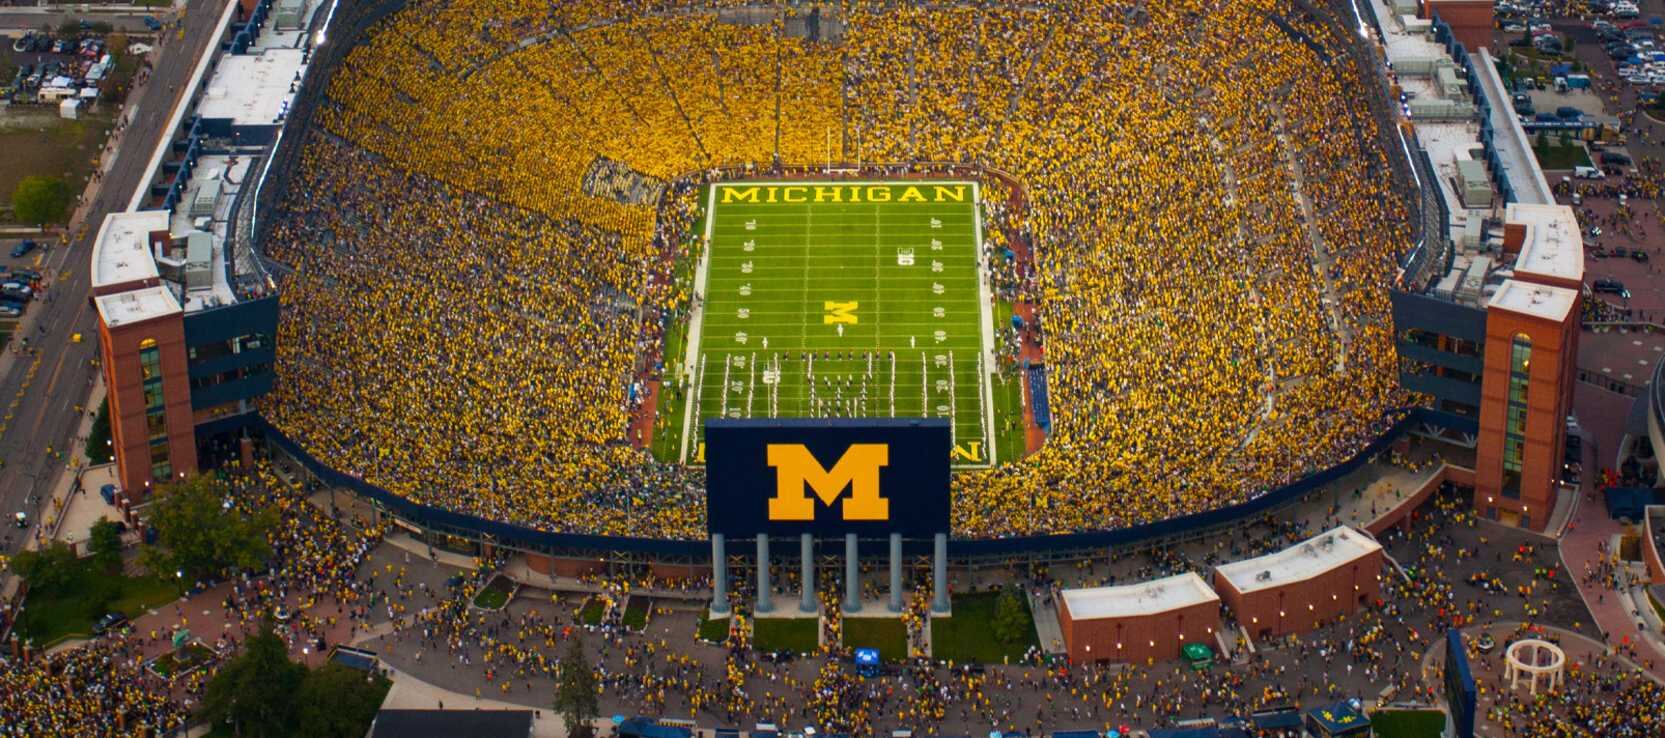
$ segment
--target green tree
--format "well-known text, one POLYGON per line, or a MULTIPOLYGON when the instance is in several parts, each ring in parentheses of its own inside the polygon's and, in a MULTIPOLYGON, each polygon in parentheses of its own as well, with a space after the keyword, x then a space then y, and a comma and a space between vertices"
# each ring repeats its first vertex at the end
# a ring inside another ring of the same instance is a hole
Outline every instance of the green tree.
POLYGON ((589 720, 599 713, 599 707, 594 674, 580 643, 580 639, 570 639, 567 653, 560 662, 560 672, 556 687, 554 710, 562 715, 569 738, 592 738, 595 732, 589 720))
POLYGON ((118 524, 108 519, 102 517, 90 527, 89 550, 98 568, 108 574, 118 573, 122 564, 121 556, 122 544, 118 524))
POLYGON ((307 673, 297 693, 298 722, 295 731, 296 735, 321 738, 360 738, 365 735, 386 694, 386 682, 380 676, 367 678, 365 673, 333 663, 307 673))
POLYGON ((158 537, 158 545, 146 547, 142 557, 148 568, 157 573, 180 572, 188 582, 227 570, 250 570, 259 568, 271 554, 266 536, 276 523, 276 512, 269 509, 255 515, 225 505, 224 490, 211 477, 203 475, 162 487, 150 510, 149 520, 158 537))
POLYGON ((72 196, 66 183, 60 178, 35 175, 23 178, 17 185, 12 196, 12 201, 15 217, 19 222, 39 227, 63 221, 67 215, 72 196))
POLYGON ((109 463, 113 458, 113 450, 111 444, 111 432, 108 401, 104 400, 101 404, 90 430, 83 452, 91 464, 109 463))
POLYGON ((1025 611, 1024 604, 1015 588, 1007 588, 1002 591, 997 600, 992 626, 995 637, 1002 643, 1011 644, 1023 641, 1026 635, 1025 630, 1029 626, 1025 611))
POLYGON ((16 555, 12 563, 13 570, 34 590, 51 591, 62 587, 75 579, 79 562, 76 556, 69 546, 59 541, 53 541, 44 548, 24 551, 16 555))
POLYGON ((202 697, 202 716, 214 723, 231 722, 238 734, 265 738, 289 735, 293 726, 295 699, 307 673, 306 666, 289 661, 285 644, 272 630, 269 622, 247 642, 244 652, 227 662, 207 684, 202 697))

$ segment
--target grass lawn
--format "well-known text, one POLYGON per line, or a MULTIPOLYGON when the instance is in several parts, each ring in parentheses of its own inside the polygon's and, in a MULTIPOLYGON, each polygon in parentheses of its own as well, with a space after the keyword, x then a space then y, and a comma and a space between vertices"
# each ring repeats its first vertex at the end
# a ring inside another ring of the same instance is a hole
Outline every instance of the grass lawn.
POLYGON ((69 637, 90 637, 94 622, 112 609, 137 618, 148 610, 178 599, 179 591, 175 582, 167 578, 114 576, 107 575, 96 569, 90 560, 81 560, 72 580, 65 586, 54 590, 39 590, 31 592, 25 602, 24 611, 17 624, 19 633, 43 648, 69 637))
POLYGON ((1039 645, 1026 599, 1022 601, 1025 620, 1029 625, 1025 630, 1025 639, 1016 643, 1002 643, 993 637, 993 620, 999 593, 988 592, 953 596, 952 617, 933 619, 931 627, 932 658, 954 661, 958 663, 1004 663, 1018 661, 1029 647, 1039 645))
POLYGON ((649 449, 657 460, 674 461, 680 451, 678 430, 682 421, 684 397, 672 391, 671 385, 676 379, 682 362, 688 326, 686 321, 678 320, 667 328, 661 360, 665 368, 662 377, 656 412, 656 429, 649 449))
POLYGON ((1441 736, 1445 723, 1445 714, 1437 710, 1383 710, 1373 713, 1369 716, 1373 733, 1380 738, 1437 738, 1441 736))
POLYGON ((899 661, 908 657, 906 628, 900 619, 845 617, 843 621, 843 644, 850 648, 875 648, 879 650, 882 659, 889 661, 899 661))
POLYGON ((1549 170, 1570 170, 1577 166, 1589 166, 1593 165, 1586 149, 1582 146, 1575 143, 1565 146, 1559 145, 1552 140, 1548 146, 1540 146, 1535 142, 1533 148, 1534 153, 1538 160, 1542 169, 1549 170))
POLYGON ((753 645, 757 650, 772 651, 786 650, 801 654, 813 653, 817 650, 819 618, 758 618, 753 621, 753 645))
POLYGON ((488 610, 499 610, 506 606, 511 598, 514 586, 512 582, 505 577, 499 576, 494 578, 486 587, 479 591, 473 600, 473 604, 477 607, 488 610))
POLYGON ((1025 380, 1021 372, 1004 373, 1005 381, 995 378, 993 386, 993 397, 997 427, 995 435, 997 462, 1003 464, 1024 458, 1027 452, 1026 425, 1023 419, 1023 384, 1025 380), (1011 427, 1005 427, 1010 421, 1011 427))
POLYGON ((176 580, 163 577, 121 577, 123 582, 120 596, 110 604, 109 609, 121 611, 132 617, 136 617, 154 608, 172 602, 180 596, 176 580))
POLYGON ((0 124, 0 151, 6 151, 6 166, 0 168, 0 202, 3 206, 5 220, 10 221, 10 200, 18 182, 29 176, 39 175, 63 178, 72 194, 81 192, 112 126, 112 117, 106 113, 85 115, 78 120, 65 120, 58 117, 55 105, 49 111, 8 114, 8 123, 0 124))
POLYGON ((580 610, 580 623, 587 625, 599 625, 606 609, 605 604, 601 598, 593 596, 586 599, 580 610))
POLYGON ((721 643, 727 639, 730 627, 729 617, 709 619, 702 614, 696 630, 696 638, 700 640, 715 643, 721 643))
POLYGON ((622 623, 626 628, 637 631, 644 630, 653 603, 651 598, 639 596, 631 596, 622 617, 622 623))
POLYGON ((215 654, 207 647, 197 643, 189 643, 180 652, 170 652, 158 657, 150 664, 149 669, 154 673, 166 679, 202 666, 215 654))

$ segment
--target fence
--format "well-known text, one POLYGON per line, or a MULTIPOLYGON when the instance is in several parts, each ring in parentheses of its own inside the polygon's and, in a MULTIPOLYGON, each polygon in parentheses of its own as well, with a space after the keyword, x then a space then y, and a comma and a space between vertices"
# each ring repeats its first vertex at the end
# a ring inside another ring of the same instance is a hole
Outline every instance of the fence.
MULTIPOLYGON (((709 544, 703 540, 678 540, 631 536, 609 536, 543 531, 421 504, 324 465, 262 417, 252 422, 272 444, 297 461, 324 484, 350 490, 418 527, 483 540, 510 547, 545 552, 570 552, 578 554, 630 553, 669 558, 701 558, 709 556, 709 544)), ((1397 412, 1398 419, 1380 436, 1344 462, 1238 504, 1161 521, 1111 530, 991 539, 952 539, 949 543, 950 554, 958 558, 1124 547, 1190 534, 1243 521, 1284 506, 1357 470, 1415 425, 1439 420, 1419 407, 1397 412)), ((930 541, 909 542, 910 550, 927 551, 930 541)))

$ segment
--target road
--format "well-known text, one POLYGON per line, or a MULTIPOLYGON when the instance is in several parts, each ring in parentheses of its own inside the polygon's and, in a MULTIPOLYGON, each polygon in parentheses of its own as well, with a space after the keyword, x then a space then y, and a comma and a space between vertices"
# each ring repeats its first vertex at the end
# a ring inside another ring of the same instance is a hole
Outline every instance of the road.
MULTIPOLYGON (((67 248, 55 246, 43 258, 51 282, 44 298, 32 306, 34 327, 28 330, 33 355, 16 355, 0 377, 0 401, 10 406, 10 419, 0 437, 0 508, 8 519, 15 511, 28 511, 36 522, 43 519, 37 504, 29 503, 29 497, 48 498, 57 473, 65 468, 78 420, 74 406, 86 403, 97 370, 92 363, 98 354, 95 312, 88 297, 90 244, 106 214, 125 210, 138 186, 175 104, 208 43, 227 0, 198 0, 190 5, 182 19, 183 41, 176 35, 159 50, 149 82, 134 93, 128 105, 136 105, 136 115, 123 133, 115 159, 81 220, 86 226, 67 248), (78 344, 70 340, 74 332, 85 338, 78 344)), ((9 523, 0 541, 0 552, 12 553, 24 539, 9 523)))
POLYGON ((93 15, 73 13, 32 13, 18 12, 14 9, 0 7, 0 32, 11 34, 23 30, 37 30, 44 26, 49 26, 53 29, 60 27, 63 22, 83 19, 110 24, 113 29, 127 33, 131 37, 147 37, 152 35, 139 15, 93 15))

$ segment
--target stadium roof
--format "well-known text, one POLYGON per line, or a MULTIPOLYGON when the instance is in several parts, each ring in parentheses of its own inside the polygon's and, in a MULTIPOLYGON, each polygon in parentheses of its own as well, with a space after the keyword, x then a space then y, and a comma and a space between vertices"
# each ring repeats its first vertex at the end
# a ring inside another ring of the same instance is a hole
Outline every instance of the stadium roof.
POLYGON ((1546 320, 1561 322, 1567 317, 1579 295, 1575 290, 1510 279, 1504 281, 1487 304, 1488 309, 1501 309, 1546 320))
POLYGON ((1237 591, 1245 594, 1307 580, 1355 561, 1381 549, 1380 544, 1349 526, 1340 526, 1300 543, 1270 554, 1221 565, 1215 568, 1237 591))
POLYGON ((181 306, 170 290, 165 287, 156 286, 97 297, 95 301, 102 321, 111 328, 167 316, 181 312, 181 306))
POLYGON ((92 250, 92 287, 95 292, 100 288, 158 278, 159 274, 149 246, 149 233, 154 232, 165 232, 169 230, 169 216, 166 210, 112 213, 106 216, 92 250))
POLYGON ((234 125, 260 126, 276 124, 293 96, 292 86, 303 66, 304 51, 297 49, 273 48, 258 54, 229 54, 224 56, 207 87, 197 112, 203 119, 230 119, 234 125))
POLYGON ((1529 139, 1514 110, 1511 96, 1496 69, 1490 54, 1486 49, 1473 50, 1474 67, 1479 83, 1491 105, 1490 115, 1493 131, 1492 148, 1502 166, 1503 175, 1513 187, 1516 201, 1537 204, 1553 204, 1554 200, 1549 185, 1530 148, 1529 139))
POLYGON ((1526 235, 1513 269, 1517 276, 1536 276, 1576 282, 1582 281, 1584 272, 1584 259, 1582 240, 1575 214, 1568 205, 1542 205, 1516 202, 1507 205, 1505 223, 1525 225, 1526 235))
POLYGON ((1182 574, 1130 585, 1064 590, 1060 592, 1072 619, 1081 620, 1137 616, 1167 612, 1206 603, 1218 603, 1219 597, 1194 571, 1182 574))

